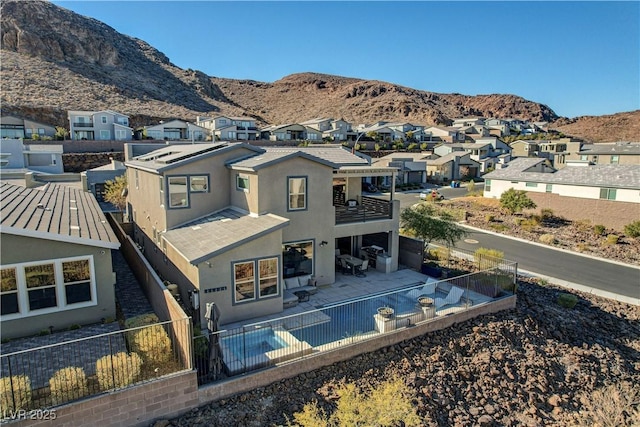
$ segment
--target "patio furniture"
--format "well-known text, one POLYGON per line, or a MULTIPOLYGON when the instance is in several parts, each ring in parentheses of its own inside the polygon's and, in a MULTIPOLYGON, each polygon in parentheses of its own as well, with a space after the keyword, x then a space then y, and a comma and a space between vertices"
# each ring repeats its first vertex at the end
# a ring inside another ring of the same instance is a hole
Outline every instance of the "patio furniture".
POLYGON ((369 261, 367 258, 366 260, 364 260, 360 266, 355 267, 355 275, 358 277, 366 277, 365 271, 368 271, 368 267, 369 261))
POLYGON ((464 289, 454 286, 453 285, 448 294, 445 298, 435 298, 435 305, 436 309, 446 305, 455 304, 459 302, 461 298, 465 291, 464 289))
POLYGON ((298 291, 294 291, 293 294, 297 296, 298 300, 298 302, 305 302, 309 301, 311 295, 308 291, 302 290, 298 291))
POLYGON ((437 281, 432 278, 428 278, 423 287, 416 289, 411 290, 405 294, 408 298, 416 299, 422 295, 430 295, 436 292, 437 285, 437 281))
POLYGON ((346 260, 344 258, 340 258, 341 265, 343 274, 353 274, 352 266, 348 264, 346 260))

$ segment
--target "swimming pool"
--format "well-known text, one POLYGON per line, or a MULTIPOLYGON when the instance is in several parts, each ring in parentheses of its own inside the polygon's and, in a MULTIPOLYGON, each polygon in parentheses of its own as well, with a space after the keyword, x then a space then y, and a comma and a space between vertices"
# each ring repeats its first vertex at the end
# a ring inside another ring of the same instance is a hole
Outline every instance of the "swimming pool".
POLYGON ((268 352, 273 350, 277 350, 286 347, 287 343, 271 329, 262 329, 222 338, 221 341, 222 346, 232 353, 236 358, 241 359, 254 357, 268 352))
POLYGON ((315 348, 328 343, 376 331, 376 325, 374 317, 378 307, 387 306, 392 307, 397 315, 416 311, 417 301, 396 293, 383 295, 365 300, 356 301, 323 308, 320 310, 329 317, 330 321, 312 326, 290 331, 299 341, 305 341, 315 348))

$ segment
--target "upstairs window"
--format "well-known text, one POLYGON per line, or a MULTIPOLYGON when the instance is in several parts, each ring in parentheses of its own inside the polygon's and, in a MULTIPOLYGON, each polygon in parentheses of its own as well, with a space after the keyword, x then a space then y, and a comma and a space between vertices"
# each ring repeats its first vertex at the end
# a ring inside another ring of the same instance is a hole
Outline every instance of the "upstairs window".
POLYGON ((169 196, 169 208, 185 208, 189 207, 187 180, 187 176, 176 176, 168 178, 169 196))
POLYGON ((207 192, 209 187, 208 184, 208 176, 190 176, 190 188, 191 192, 197 193, 202 192, 207 192))
POLYGON ((101 116, 101 123, 103 124, 107 124, 107 116, 101 116))
POLYGON ((250 186, 249 175, 239 174, 236 177, 236 188, 237 190, 241 190, 247 192, 249 191, 250 186))
POLYGON ((485 192, 490 192, 491 190, 491 181, 490 179, 486 179, 485 182, 485 192))
POLYGON ((305 210, 307 207, 306 199, 307 183, 307 177, 289 177, 288 180, 288 210, 305 210))
POLYGON ((619 155, 611 155, 610 160, 610 164, 619 164, 619 155))

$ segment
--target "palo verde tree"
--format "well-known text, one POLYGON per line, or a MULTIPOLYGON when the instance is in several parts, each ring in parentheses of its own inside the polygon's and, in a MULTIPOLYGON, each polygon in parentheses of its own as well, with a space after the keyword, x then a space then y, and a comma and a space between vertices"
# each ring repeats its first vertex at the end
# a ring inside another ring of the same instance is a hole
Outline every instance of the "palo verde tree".
POLYGON ((401 226, 406 230, 410 232, 418 238, 423 240, 425 251, 428 249, 429 244, 433 241, 437 241, 446 244, 447 247, 453 246, 458 240, 467 235, 467 231, 458 225, 452 215, 446 212, 438 212, 433 204, 423 203, 415 206, 404 209, 401 214, 401 226))
POLYGON ((501 207, 507 210, 512 215, 517 212, 521 212, 525 209, 531 209, 536 208, 537 205, 527 196, 526 191, 522 190, 515 190, 514 188, 510 188, 510 189, 502 193, 500 200, 501 207))
POLYGON ((105 191, 104 200, 111 203, 119 209, 121 213, 124 212, 126 206, 127 190, 127 182, 125 174, 120 176, 116 176, 114 180, 107 180, 105 183, 105 191))

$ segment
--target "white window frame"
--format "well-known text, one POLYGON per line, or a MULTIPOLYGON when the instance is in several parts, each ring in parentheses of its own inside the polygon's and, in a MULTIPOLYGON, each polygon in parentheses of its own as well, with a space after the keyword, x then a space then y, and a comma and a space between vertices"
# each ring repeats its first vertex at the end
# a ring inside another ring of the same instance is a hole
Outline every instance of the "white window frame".
POLYGON ((110 140, 111 138, 111 132, 108 130, 102 129, 99 131, 100 139, 101 140, 110 140))
POLYGON ((306 176, 291 176, 287 178, 287 211, 298 211, 307 210, 308 206, 308 180, 306 176), (302 207, 292 207, 291 200, 291 196, 301 196, 301 194, 304 198, 304 203, 302 207), (296 188, 295 190, 292 187, 292 180, 297 180, 299 179, 304 180, 304 189, 302 192, 298 192, 296 188))
POLYGON ((15 268, 18 293, 18 306, 19 312, 0 316, 0 320, 4 321, 36 316, 89 307, 97 305, 97 291, 94 261, 93 255, 64 258, 43 260, 31 262, 3 265, 2 268, 7 269, 15 268), (26 284, 25 269, 27 267, 47 264, 54 264, 54 269, 56 296, 56 306, 47 308, 32 310, 29 309, 29 298, 28 289, 26 284), (66 303, 66 299, 65 286, 76 282, 64 283, 63 263, 88 259, 90 271, 90 280, 91 300, 84 302, 69 304, 66 303))
POLYGON ((102 116, 101 117, 101 122, 102 124, 106 124, 108 123, 107 118, 108 117, 104 115, 102 116))
POLYGON ((255 287, 256 279, 256 263, 255 260, 232 262, 233 295, 233 299, 235 304, 240 304, 245 303, 250 301, 254 301, 257 299, 257 295, 255 287), (239 282, 236 278, 236 266, 243 265, 245 264, 251 264, 253 269, 253 276, 249 279, 243 279, 239 282), (238 299, 237 285, 240 283, 243 284, 251 284, 253 291, 253 297, 249 297, 241 299, 238 299))
POLYGON ((190 207, 189 192, 189 181, 188 176, 180 175, 174 176, 168 176, 168 204, 169 208, 173 209, 188 208, 190 207), (184 189, 185 199, 181 199, 186 203, 177 205, 179 204, 174 205, 171 198, 172 194, 171 189, 171 181, 177 179, 184 180, 184 185, 185 183, 184 189))
POLYGON ((250 180, 249 175, 245 174, 237 174, 236 177, 236 189, 240 191, 249 192, 250 192, 250 180), (241 180, 244 181, 246 180, 246 187, 241 186, 240 184, 241 180))
POLYGON ((189 186, 190 192, 195 193, 205 193, 209 191, 209 177, 206 175, 194 175, 189 177, 189 186), (201 188, 194 187, 195 183, 194 182, 195 179, 204 179, 204 186, 205 187, 201 188))

